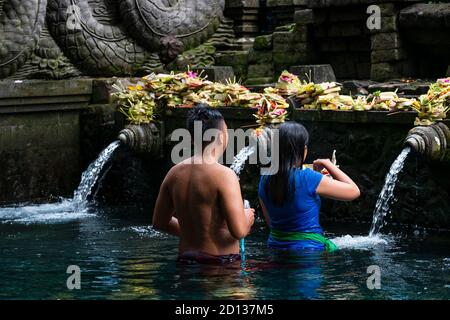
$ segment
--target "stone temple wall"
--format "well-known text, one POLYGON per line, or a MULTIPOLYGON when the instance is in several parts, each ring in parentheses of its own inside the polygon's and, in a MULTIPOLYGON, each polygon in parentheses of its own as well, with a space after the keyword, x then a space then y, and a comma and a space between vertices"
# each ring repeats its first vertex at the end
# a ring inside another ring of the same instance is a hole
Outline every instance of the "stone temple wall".
POLYGON ((306 64, 331 64, 338 79, 369 79, 380 81, 395 78, 435 78, 444 76, 449 65, 450 47, 449 37, 450 3, 430 3, 424 0, 190 0, 183 1, 170 0, 2 0, 0 7, 0 79, 61 79, 85 76, 107 77, 116 76, 139 76, 154 72, 186 69, 187 67, 232 66, 237 77, 249 84, 270 83, 283 69, 306 64), (379 15, 380 27, 373 29, 366 27, 372 12, 379 15), (368 11, 369 6, 376 6, 375 11, 368 11))
MULTIPOLYGON (((260 1, 259 13, 264 27, 259 28, 261 35, 254 38, 253 46, 247 45, 246 50, 228 51, 216 61, 216 65, 232 65, 239 77, 245 79, 247 84, 271 83, 281 71, 297 65, 318 64, 331 64, 338 79, 368 79, 379 81, 411 77, 416 78, 441 78, 450 72, 450 39, 448 35, 450 31, 450 3, 422 3, 418 0, 332 0, 326 1, 289 0, 271 1, 260 1), (379 17, 380 25, 372 25, 373 20, 368 20, 374 11, 379 17), (282 11, 285 19, 277 18, 282 11), (369 10, 370 5, 376 7, 369 10)), ((238 1, 244 12, 246 4, 255 7, 255 1, 238 1)), ((253 35, 247 34, 247 44, 253 35)), ((241 28, 245 29, 246 24, 241 21, 241 28)))

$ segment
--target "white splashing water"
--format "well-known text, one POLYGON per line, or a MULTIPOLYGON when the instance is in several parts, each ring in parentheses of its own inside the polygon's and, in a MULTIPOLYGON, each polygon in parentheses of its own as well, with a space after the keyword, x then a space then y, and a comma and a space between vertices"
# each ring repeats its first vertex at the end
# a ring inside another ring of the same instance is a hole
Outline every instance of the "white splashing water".
POLYGON ((232 164, 230 167, 236 174, 239 178, 239 176, 244 166, 247 159, 255 152, 255 148, 252 146, 249 146, 242 148, 239 153, 235 156, 232 164))
POLYGON ((352 249, 367 250, 372 249, 379 246, 385 246, 391 243, 391 239, 387 236, 382 235, 368 236, 358 236, 344 235, 346 236, 337 237, 330 240, 335 243, 339 249, 352 249))
POLYGON ((74 220, 76 220, 92 216, 86 209, 80 210, 76 210, 72 199, 64 199, 56 203, 47 204, 24 206, 0 208, 0 223, 10 223, 29 224, 38 223, 47 224, 62 223, 74 220))
POLYGON ((407 157, 411 150, 407 146, 400 154, 394 162, 391 167, 386 177, 384 186, 378 198, 373 216, 372 225, 369 234, 370 237, 377 235, 382 227, 384 218, 390 211, 390 205, 394 197, 394 191, 399 173, 403 169, 404 163, 407 157))
POLYGON ((110 145, 100 153, 99 157, 94 161, 82 175, 82 178, 79 186, 75 192, 73 199, 63 199, 55 203, 36 205, 8 207, 0 208, 0 223, 17 223, 26 224, 39 223, 48 224, 61 223, 93 216, 88 209, 88 198, 99 177, 103 167, 111 157, 114 151, 120 146, 120 142, 116 141, 110 145))
POLYGON ((330 239, 335 243, 339 249, 345 249, 368 250, 380 247, 384 247, 388 246, 394 242, 393 238, 379 233, 379 232, 383 224, 383 219, 390 211, 390 205, 394 196, 394 191, 399 174, 403 168, 405 160, 410 152, 410 148, 405 148, 400 154, 391 166, 385 180, 385 184, 378 198, 374 212, 372 225, 368 236, 355 236, 347 235, 330 239))
POLYGON ((167 234, 160 232, 156 230, 151 226, 138 226, 134 227, 130 227, 122 229, 122 231, 132 231, 133 233, 137 233, 140 237, 151 238, 166 238, 167 234))

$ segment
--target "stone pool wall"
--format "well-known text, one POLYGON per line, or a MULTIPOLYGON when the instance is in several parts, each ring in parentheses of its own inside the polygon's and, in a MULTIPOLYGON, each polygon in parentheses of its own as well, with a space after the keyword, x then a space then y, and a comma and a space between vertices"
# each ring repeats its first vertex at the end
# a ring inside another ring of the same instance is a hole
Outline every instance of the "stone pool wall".
MULTIPOLYGON (((115 107, 108 102, 113 79, 84 79, 75 81, 36 81, 20 83, 3 82, 0 91, 0 204, 9 204, 31 201, 48 201, 60 196, 70 196, 80 181, 81 172, 97 157, 100 151, 114 140, 123 125, 123 118, 115 112, 115 107)), ((411 113, 404 113, 388 116, 382 112, 325 112, 294 110, 290 118, 300 122, 308 128, 311 136, 308 161, 321 157, 329 157, 336 148, 338 164, 355 179, 362 191, 362 198, 350 203, 323 201, 323 219, 370 221, 376 200, 390 166, 401 151, 403 142, 408 132, 413 126, 415 115, 411 113)), ((398 200, 393 206, 393 213, 388 219, 403 224, 450 228, 450 163, 431 163, 412 154, 408 159, 395 192, 398 200)), ((162 179, 171 166, 170 155, 171 145, 166 143, 164 157, 156 159, 144 154, 137 154, 123 146, 115 153, 108 173, 101 182, 96 194, 96 200, 101 203, 119 205, 125 204, 145 207, 150 216, 162 179)), ((245 168, 241 176, 241 182, 244 196, 257 206, 258 167, 251 165, 245 168)), ((221 109, 231 129, 255 124, 251 109, 221 109)), ((170 134, 174 129, 185 126, 186 109, 178 109, 168 112, 164 117, 165 133, 170 134)))
POLYGON ((30 201, 44 201, 54 197, 70 195, 76 186, 80 176, 80 126, 79 117, 80 109, 87 107, 91 98, 92 91, 91 80, 51 81, 6 81, 0 81, 0 204, 30 201))
MULTIPOLYGON (((331 157, 333 150, 337 149, 337 160, 342 169, 351 176, 360 187, 362 195, 358 200, 351 203, 323 200, 323 219, 347 221, 353 220, 364 221, 371 221, 374 207, 390 167, 403 148, 403 143, 407 133, 413 126, 415 115, 410 113, 388 116, 384 113, 376 112, 321 112, 296 110, 290 118, 305 125, 310 134, 308 162, 324 157, 331 157)), ((393 214, 386 219, 402 224, 414 225, 414 224, 431 227, 450 227, 450 163, 433 163, 412 154, 407 161, 395 192, 398 200, 392 207, 393 214)), ((249 165, 241 175, 243 195, 251 201, 253 206, 257 206, 258 167, 249 165)), ((235 112, 224 109, 224 114, 230 127, 235 128, 252 123, 251 114, 245 111, 235 112)), ((181 110, 165 122, 174 128, 183 124, 185 111, 181 110)))
MULTIPOLYGON (((344 221, 361 221, 370 222, 376 201, 384 183, 384 179, 392 163, 403 149, 403 142, 408 132, 413 126, 415 114, 405 113, 389 116, 383 112, 324 112, 295 110, 291 118, 305 125, 310 132, 309 161, 322 157, 329 157, 336 148, 338 164, 358 183, 362 193, 360 199, 349 203, 324 200, 322 219, 344 221)), ((398 200, 392 207, 392 214, 386 220, 401 224, 450 228, 450 163, 432 163, 415 155, 410 155, 400 176, 395 193, 398 200)), ((166 143, 164 159, 150 159, 144 155, 136 154, 125 148, 116 154, 113 165, 106 178, 98 195, 98 201, 106 203, 132 203, 146 205, 150 211, 161 181, 171 166, 170 156, 171 144, 166 143)), ((244 196, 251 201, 253 206, 257 206, 257 188, 259 169, 253 165, 247 165, 241 176, 241 183, 244 196)), ((238 128, 254 123, 251 110, 226 108, 221 110, 225 117, 230 128, 238 128)), ((177 109, 168 113, 164 120, 166 134, 185 125, 187 109, 177 109)), ((101 137, 109 137, 112 133, 106 133, 102 124, 89 134, 104 140, 102 147, 108 144, 109 140, 101 137)), ((89 161, 94 158, 100 149, 83 150, 89 161)), ((98 116, 89 119, 100 119, 104 114, 104 109, 89 110, 98 116)), ((95 127, 95 121, 90 121, 90 131, 95 127)), ((111 132, 117 133, 120 127, 115 129, 111 128, 111 132)), ((112 114, 114 109, 109 107, 108 114, 112 114)))

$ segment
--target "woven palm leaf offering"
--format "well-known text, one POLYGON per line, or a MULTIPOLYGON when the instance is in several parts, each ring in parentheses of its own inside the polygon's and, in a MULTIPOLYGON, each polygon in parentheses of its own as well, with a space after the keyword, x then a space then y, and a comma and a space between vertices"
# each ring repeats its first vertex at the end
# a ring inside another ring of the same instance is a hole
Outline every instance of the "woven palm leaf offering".
POLYGON ((269 124, 281 123, 285 121, 288 113, 287 110, 289 105, 283 97, 279 95, 271 93, 264 93, 258 104, 256 105, 257 111, 254 115, 257 120, 257 123, 263 126, 269 124))
POLYGON ((415 125, 430 125, 436 122, 447 118, 447 114, 450 109, 450 77, 446 78, 438 79, 435 83, 431 85, 427 93, 419 97, 419 103, 413 105, 413 107, 418 113, 418 117, 416 118, 415 125))
POLYGON ((295 96, 295 98, 299 101, 300 105, 304 107, 306 109, 314 109, 316 108, 315 104, 314 106, 310 105, 316 100, 312 97, 315 91, 315 84, 312 82, 308 82, 310 83, 305 83, 300 86, 295 96))
POLYGON ((168 108, 178 107, 187 107, 191 106, 197 102, 196 94, 205 86, 209 83, 209 82, 202 78, 196 73, 188 70, 187 72, 175 74, 174 73, 168 74, 152 74, 143 78, 145 83, 145 87, 151 92, 154 92, 157 99, 165 101, 168 108), (186 100, 185 97, 189 97, 186 100))
POLYGON ((376 91, 368 96, 367 100, 369 108, 368 110, 383 111, 388 111, 392 112, 413 110, 413 106, 416 101, 415 99, 400 98, 396 92, 386 92, 376 91))
POLYGON ((227 80, 226 84, 215 82, 207 82, 198 93, 198 97, 212 107, 248 107, 248 100, 255 100, 255 94, 251 93, 249 89, 237 82, 235 78, 232 80, 227 80))
POLYGON ((304 85, 304 86, 297 96, 297 98, 304 109, 311 110, 338 110, 338 105, 334 98, 339 97, 339 93, 341 89, 339 84, 335 82, 326 82, 318 84, 310 83, 304 85))
POLYGON ((224 88, 223 92, 224 98, 223 102, 225 102, 223 106, 227 106, 240 107, 240 96, 244 96, 250 94, 250 90, 238 82, 234 79, 232 80, 228 80, 226 84, 223 88, 224 88))
POLYGON ((287 71, 283 71, 280 76, 276 85, 275 88, 278 94, 284 97, 287 97, 296 95, 302 85, 302 83, 297 76, 292 74, 287 71))
POLYGON ((226 99, 225 88, 227 86, 221 83, 211 82, 208 81, 202 89, 197 93, 196 98, 199 99, 195 102, 202 102, 207 104, 213 107, 220 107, 224 105, 226 99))
POLYGON ((249 108, 257 108, 258 105, 264 97, 264 94, 259 93, 255 93, 249 92, 250 93, 241 94, 239 97, 239 105, 240 107, 249 108))
POLYGON ((354 98, 353 105, 353 110, 356 111, 368 111, 372 109, 372 105, 370 105, 367 101, 367 97, 365 96, 357 96, 355 100, 354 98))
POLYGON ((354 99, 351 96, 347 95, 339 95, 336 97, 331 99, 331 101, 325 106, 320 108, 323 110, 339 110, 346 111, 353 110, 353 107, 355 103, 354 99))
POLYGON ((114 93, 111 94, 112 102, 118 106, 118 111, 125 115, 127 121, 133 124, 146 124, 154 121, 158 113, 157 105, 155 99, 155 94, 146 90, 143 83, 133 84, 129 84, 127 85, 120 82, 113 85, 114 93))

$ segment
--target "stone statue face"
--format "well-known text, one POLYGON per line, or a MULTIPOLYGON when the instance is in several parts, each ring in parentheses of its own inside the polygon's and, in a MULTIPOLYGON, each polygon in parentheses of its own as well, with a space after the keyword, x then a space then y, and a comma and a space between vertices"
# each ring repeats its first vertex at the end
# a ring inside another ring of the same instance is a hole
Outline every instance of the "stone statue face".
POLYGON ((166 37, 160 39, 160 48, 158 52, 159 57, 162 63, 167 64, 173 61, 184 51, 184 46, 182 41, 173 36, 166 36, 166 37))

